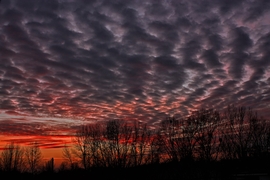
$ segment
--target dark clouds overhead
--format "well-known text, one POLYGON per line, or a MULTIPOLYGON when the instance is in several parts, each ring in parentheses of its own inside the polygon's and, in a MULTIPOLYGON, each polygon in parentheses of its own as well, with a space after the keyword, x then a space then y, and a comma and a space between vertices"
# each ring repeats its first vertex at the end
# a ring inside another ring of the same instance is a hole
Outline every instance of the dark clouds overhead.
POLYGON ((168 115, 185 115, 196 108, 207 107, 222 108, 230 104, 249 106, 259 111, 263 116, 269 116, 270 74, 270 10, 270 3, 266 0, 247 1, 223 0, 216 1, 208 0, 197 1, 193 0, 159 0, 133 1, 119 0, 115 1, 103 0, 94 1, 72 0, 67 1, 57 0, 53 1, 37 0, 2 0, 0 6, 0 105, 1 117, 0 121, 23 125, 25 129, 37 128, 37 123, 11 121, 14 115, 29 117, 44 117, 44 123, 52 117, 60 117, 54 123, 55 127, 61 128, 64 123, 59 119, 72 118, 78 123, 114 118, 137 119, 152 123, 162 120, 168 115))

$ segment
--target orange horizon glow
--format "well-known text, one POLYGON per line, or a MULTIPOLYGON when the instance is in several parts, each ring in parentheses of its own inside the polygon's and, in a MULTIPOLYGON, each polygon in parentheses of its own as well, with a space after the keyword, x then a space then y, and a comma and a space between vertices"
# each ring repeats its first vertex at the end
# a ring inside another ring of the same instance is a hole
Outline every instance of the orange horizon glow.
POLYGON ((70 146, 72 146, 72 136, 32 136, 18 135, 14 136, 8 135, 0 135, 0 155, 3 150, 4 150, 6 145, 12 143, 18 144, 19 145, 23 147, 28 147, 26 146, 32 145, 30 144, 36 142, 38 143, 42 153, 44 163, 52 158, 54 158, 55 164, 56 167, 60 167, 59 166, 63 161, 64 163, 64 159, 62 155, 62 150, 65 145, 70 146))

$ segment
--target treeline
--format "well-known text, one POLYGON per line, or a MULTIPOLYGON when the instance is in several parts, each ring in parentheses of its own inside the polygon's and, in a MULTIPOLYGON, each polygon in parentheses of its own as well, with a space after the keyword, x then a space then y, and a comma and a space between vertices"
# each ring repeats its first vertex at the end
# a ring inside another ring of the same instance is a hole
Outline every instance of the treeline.
POLYGON ((225 160, 231 160, 262 159, 269 158, 270 138, 270 126, 269 122, 262 118, 258 117, 257 113, 250 108, 229 106, 223 113, 212 109, 202 109, 195 112, 187 118, 177 119, 170 117, 162 121, 157 129, 150 129, 146 124, 139 122, 132 123, 120 120, 115 120, 83 126, 77 133, 74 139, 74 147, 70 148, 64 148, 63 153, 66 160, 65 168, 69 167, 72 169, 81 167, 87 170, 96 167, 105 167, 122 168, 133 167, 150 164, 156 164, 170 162, 192 162, 196 161, 205 162, 209 162, 225 160))
POLYGON ((54 170, 54 162, 53 157, 50 161, 44 162, 41 150, 40 151, 39 143, 35 142, 28 146, 24 147, 14 143, 15 142, 11 142, 6 145, 2 151, 0 158, 0 170, 1 172, 5 172, 20 173, 25 172, 33 174, 36 174, 40 172, 53 172, 54 170))
MULTIPOLYGON (((156 128, 152 128, 145 123, 136 121, 132 122, 121 120, 111 120, 82 126, 77 132, 73 139, 73 145, 63 147, 63 157, 65 160, 58 169, 58 175, 64 174, 70 177, 72 173, 82 174, 87 172, 91 172, 91 176, 99 178, 106 172, 113 170, 113 174, 120 172, 122 179, 126 178, 123 174, 127 173, 136 174, 132 177, 141 178, 140 174, 147 178, 153 178, 154 174, 156 179, 178 178, 187 179, 201 179, 203 175, 207 179, 214 177, 213 173, 216 173, 219 178, 224 175, 234 174, 242 170, 253 169, 268 170, 270 166, 270 123, 265 119, 258 116, 256 112, 249 108, 241 107, 228 106, 225 111, 219 111, 211 109, 202 109, 192 113, 190 116, 180 119, 169 117, 159 123, 156 128), (268 164, 265 168, 261 166, 266 162, 268 164)), ((9 143, 2 152, 0 159, 0 172, 25 172, 29 174, 46 174, 55 172, 53 159, 44 163, 42 160, 42 155, 37 142, 27 147, 22 147, 13 143, 9 143)))

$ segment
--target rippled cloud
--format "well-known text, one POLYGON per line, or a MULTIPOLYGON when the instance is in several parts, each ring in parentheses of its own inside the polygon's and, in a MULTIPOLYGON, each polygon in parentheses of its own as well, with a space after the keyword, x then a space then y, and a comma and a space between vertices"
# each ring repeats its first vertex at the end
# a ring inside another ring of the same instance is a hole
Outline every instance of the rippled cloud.
POLYGON ((0 113, 0 133, 36 134, 40 135, 49 134, 65 134, 71 129, 76 130, 81 124, 108 119, 120 118, 129 120, 135 119, 154 124, 162 120, 167 116, 186 116, 193 110, 200 108, 212 108, 221 109, 230 104, 249 106, 259 111, 260 114, 268 118, 269 114, 270 90, 270 26, 269 22, 270 14, 270 2, 266 0, 249 1, 239 0, 222 0, 218 1, 204 0, 200 1, 186 0, 161 0, 133 1, 120 0, 112 1, 106 0, 88 1, 80 0, 61 1, 30 0, 24 1, 13 0, 7 1, 3 0, 0 4, 0 113))

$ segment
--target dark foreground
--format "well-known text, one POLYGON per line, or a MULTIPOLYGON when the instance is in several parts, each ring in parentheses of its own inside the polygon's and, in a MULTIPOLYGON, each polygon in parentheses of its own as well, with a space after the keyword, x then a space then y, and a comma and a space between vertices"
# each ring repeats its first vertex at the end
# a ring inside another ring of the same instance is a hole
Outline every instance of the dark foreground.
POLYGON ((73 179, 77 180, 82 179, 115 179, 120 180, 133 179, 140 180, 144 179, 151 180, 151 179, 155 180, 164 179, 164 180, 171 179, 196 180, 206 180, 210 179, 217 180, 225 180, 229 179, 234 180, 270 180, 270 160, 258 161, 255 160, 251 161, 250 160, 246 162, 244 161, 225 161, 209 163, 203 162, 187 162, 175 163, 171 162, 169 163, 155 164, 129 168, 124 169, 106 168, 93 168, 87 171, 82 169, 68 170, 62 170, 51 172, 43 172, 35 175, 28 173, 5 172, 1 172, 0 175, 1 179, 13 178, 18 179, 69 179, 73 179))

